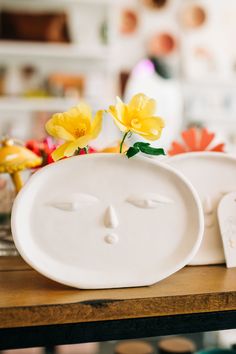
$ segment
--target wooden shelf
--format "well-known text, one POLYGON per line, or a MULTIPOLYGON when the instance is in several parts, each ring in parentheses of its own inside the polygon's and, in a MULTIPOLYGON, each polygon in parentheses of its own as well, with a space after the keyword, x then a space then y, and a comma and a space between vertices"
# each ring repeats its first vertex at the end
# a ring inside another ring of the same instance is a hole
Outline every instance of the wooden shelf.
POLYGON ((80 290, 68 287, 49 280, 32 269, 19 257, 0 257, 0 350, 38 346, 47 346, 119 339, 127 339, 163 335, 209 331, 232 328, 236 328, 236 269, 226 269, 225 265, 211 266, 186 267, 168 278, 152 286, 146 287, 123 289, 91 290, 80 290))
POLYGON ((152 286, 136 288, 100 290, 79 290, 58 284, 42 276, 27 265, 19 257, 0 257, 0 328, 45 325, 99 321, 118 320, 132 318, 140 318, 158 316, 168 316, 208 312, 236 310, 236 269, 226 269, 224 265, 210 266, 186 267, 170 277, 152 286))
POLYGON ((14 57, 18 58, 23 57, 56 59, 54 58, 71 59, 98 60, 103 60, 107 59, 108 53, 108 48, 102 45, 95 47, 87 48, 74 44, 66 44, 44 43, 27 42, 9 41, 3 41, 3 39, 0 43, 0 57, 3 58, 14 57))

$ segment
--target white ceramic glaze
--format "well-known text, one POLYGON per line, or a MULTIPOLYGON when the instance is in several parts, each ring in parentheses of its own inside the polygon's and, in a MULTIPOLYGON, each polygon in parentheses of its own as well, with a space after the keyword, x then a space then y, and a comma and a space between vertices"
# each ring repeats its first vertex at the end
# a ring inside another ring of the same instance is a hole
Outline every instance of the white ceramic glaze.
POLYGON ((226 260, 226 264, 228 268, 232 267, 236 267, 236 191, 225 195, 221 200, 218 207, 218 217, 221 234, 224 250, 226 260))
POLYGON ((90 154, 66 159, 48 166, 35 173, 26 184, 16 198, 12 214, 12 230, 15 243, 20 253, 29 264, 44 275, 59 282, 79 288, 111 288, 150 285, 172 274, 187 264, 198 250, 203 235, 203 217, 200 200, 189 182, 172 168, 147 158, 135 157, 129 160, 126 156, 118 154, 90 154), (134 205, 127 201, 130 196, 145 198, 155 204, 155 208, 144 208, 134 205), (88 199, 94 202, 71 209, 59 208, 57 203, 75 203, 81 201, 80 195, 92 196, 88 199))
POLYGON ((217 215, 217 209, 220 199, 227 193, 236 191, 236 158, 223 153, 211 152, 191 152, 173 156, 167 160, 168 164, 175 168, 186 176, 193 185, 197 191, 200 197, 204 211, 205 225, 205 229, 203 241, 198 253, 196 255, 190 264, 192 265, 211 264, 223 263, 225 260, 217 215))

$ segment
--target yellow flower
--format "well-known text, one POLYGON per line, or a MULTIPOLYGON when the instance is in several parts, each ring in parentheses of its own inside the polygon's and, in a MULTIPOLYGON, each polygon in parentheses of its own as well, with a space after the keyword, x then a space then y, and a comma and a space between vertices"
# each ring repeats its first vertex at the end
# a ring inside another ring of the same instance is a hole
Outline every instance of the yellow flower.
POLYGON ((159 117, 155 116, 156 107, 156 103, 154 99, 151 99, 144 95, 145 94, 140 93, 140 94, 135 95, 127 105, 123 103, 119 97, 117 97, 117 102, 115 106, 110 106, 108 111, 113 117, 115 122, 121 131, 125 133, 129 131, 133 132, 143 137, 148 140, 156 140, 160 138, 163 129, 165 125, 163 120, 159 117))
POLYGON ((95 139, 101 131, 102 123, 102 119, 103 111, 98 111, 92 122, 92 115, 90 107, 84 103, 80 103, 80 104, 72 108, 67 112, 54 114, 51 119, 47 122, 45 127, 48 133, 54 137, 60 139, 67 141, 57 148, 52 154, 52 158, 56 161, 64 157, 68 157, 73 155, 75 151, 79 148, 85 148, 91 140, 95 139))

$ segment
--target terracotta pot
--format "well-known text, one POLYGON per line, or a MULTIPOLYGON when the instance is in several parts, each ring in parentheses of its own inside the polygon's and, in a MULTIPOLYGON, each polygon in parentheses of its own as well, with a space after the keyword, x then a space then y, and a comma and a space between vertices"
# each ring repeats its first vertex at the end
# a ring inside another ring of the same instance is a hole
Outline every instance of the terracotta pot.
POLYGON ((158 33, 152 37, 149 43, 148 48, 149 54, 155 56, 159 57, 162 56, 166 56, 173 52, 176 47, 176 41, 172 34, 168 33, 158 33))
POLYGON ((122 34, 127 34, 125 35, 131 34, 135 32, 138 26, 138 17, 136 12, 131 9, 124 9, 121 14, 121 18, 120 31, 122 34))
POLYGON ((207 17, 206 12, 203 7, 202 7, 198 5, 190 5, 192 6, 187 6, 183 11, 181 17, 181 21, 184 27, 189 28, 197 28, 201 26, 205 23, 207 17))
POLYGON ((159 9, 163 8, 167 5, 168 1, 169 0, 143 0, 144 5, 152 9, 159 9))

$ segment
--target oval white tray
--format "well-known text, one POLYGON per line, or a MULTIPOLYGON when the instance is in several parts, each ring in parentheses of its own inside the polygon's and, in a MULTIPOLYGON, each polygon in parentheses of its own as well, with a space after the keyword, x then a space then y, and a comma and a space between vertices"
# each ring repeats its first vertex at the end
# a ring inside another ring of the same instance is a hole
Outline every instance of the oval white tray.
POLYGON ((137 157, 128 160, 126 156, 118 154, 93 154, 85 156, 79 156, 66 159, 43 168, 32 176, 18 195, 15 201, 12 214, 12 228, 15 244, 22 257, 34 268, 44 275, 61 283, 80 288, 113 288, 150 285, 170 275, 189 263, 199 248, 203 233, 203 214, 197 194, 187 180, 170 167, 147 158, 137 157))
POLYGON ((188 178, 197 191, 200 197, 204 211, 205 225, 205 230, 202 244, 198 252, 190 264, 193 265, 216 264, 225 262, 222 240, 221 239, 217 214, 217 207, 222 197, 226 194, 230 192, 236 191, 236 158, 223 153, 211 152, 191 152, 174 156, 168 159, 168 164, 174 167, 188 178))

